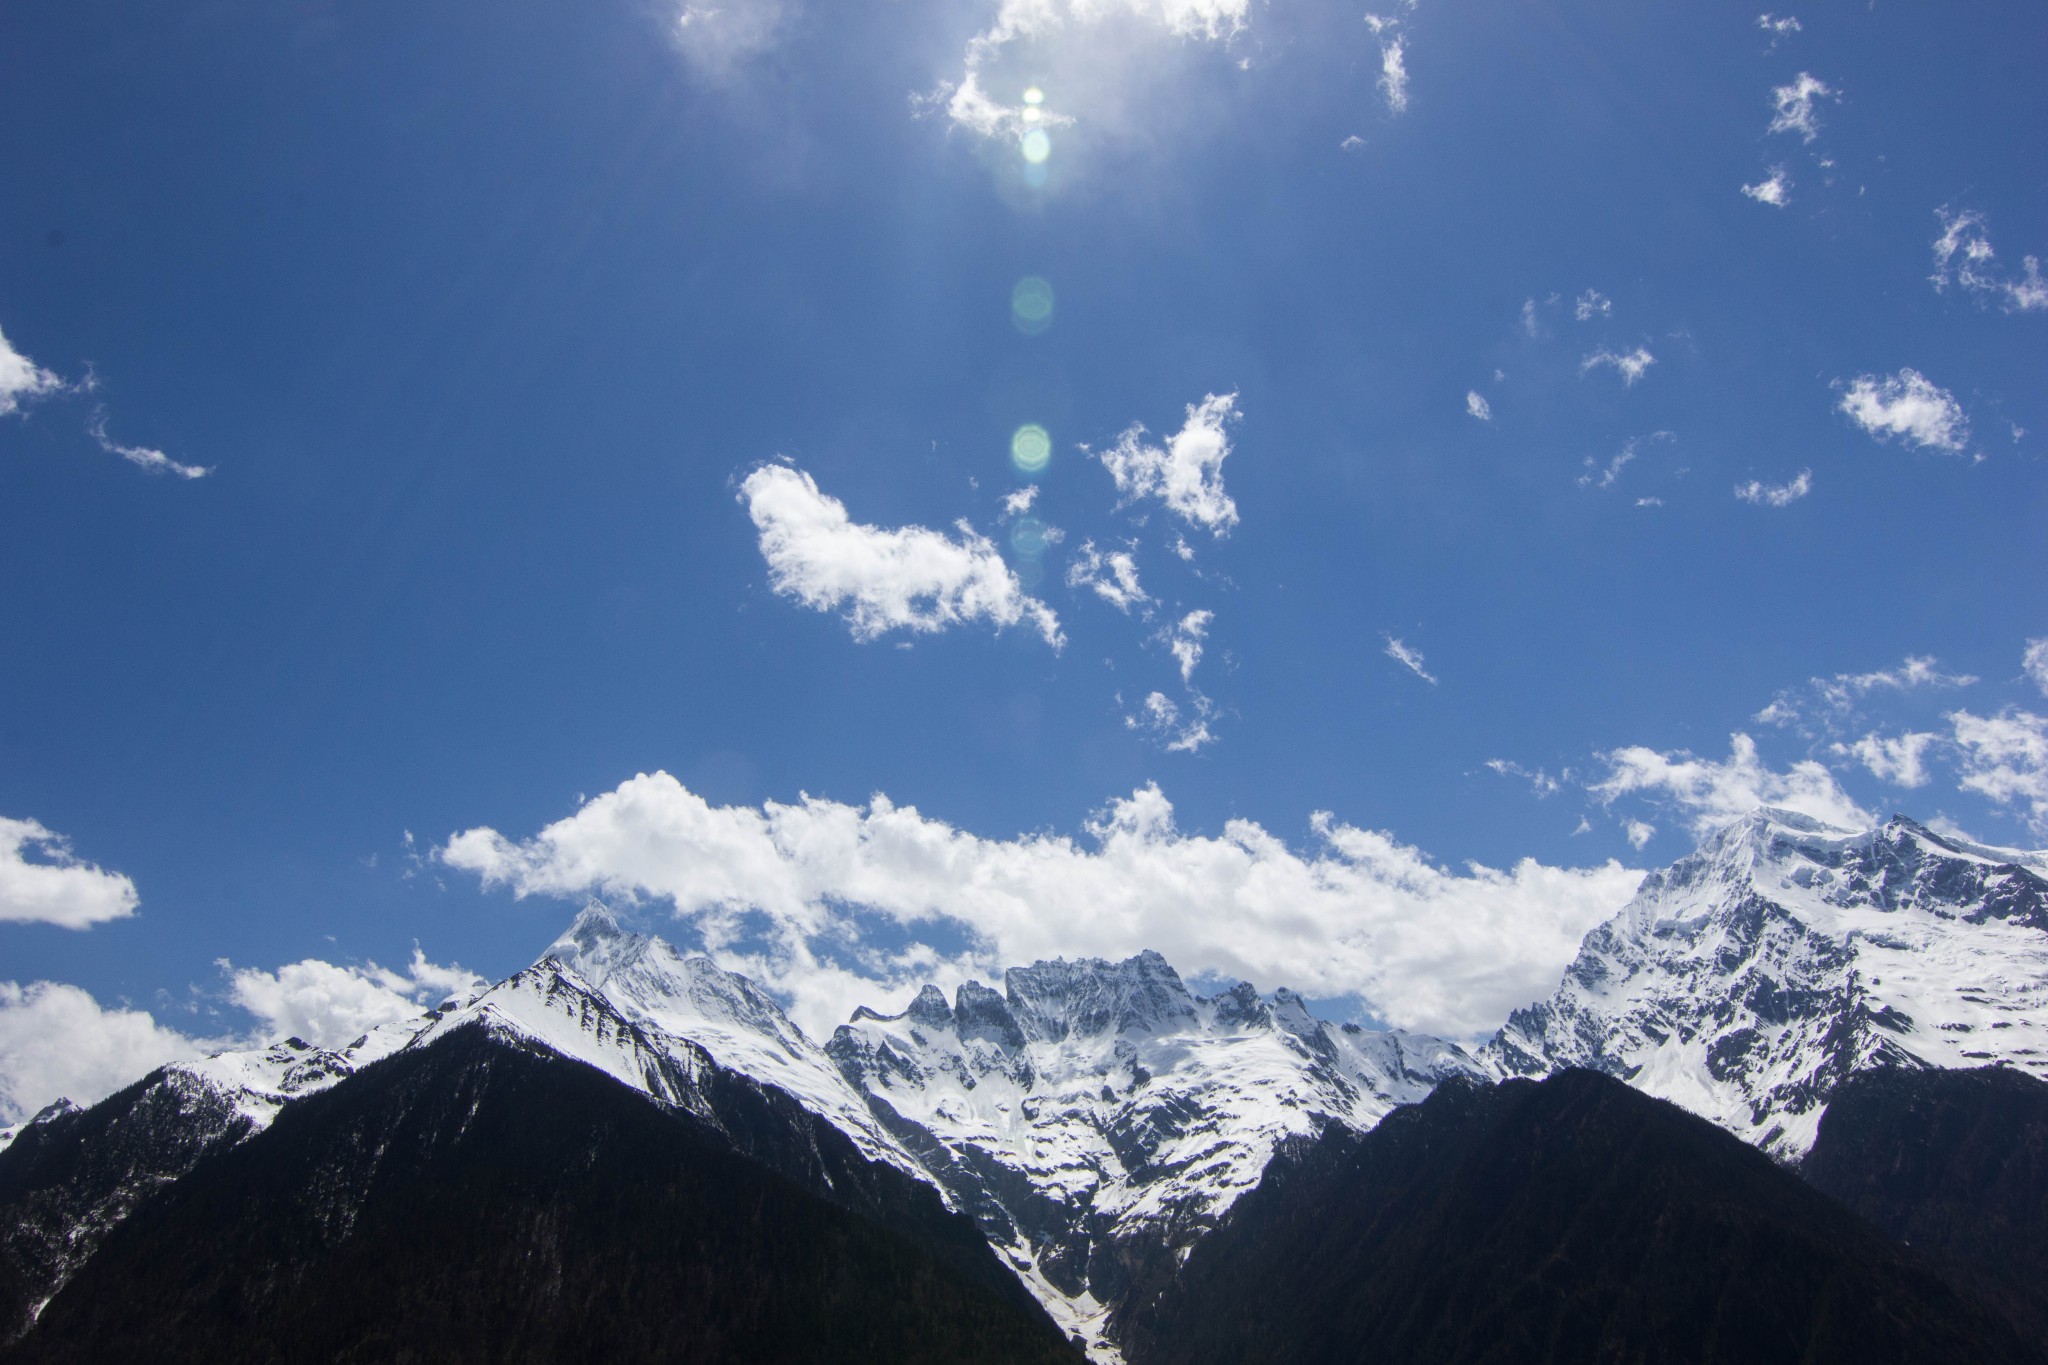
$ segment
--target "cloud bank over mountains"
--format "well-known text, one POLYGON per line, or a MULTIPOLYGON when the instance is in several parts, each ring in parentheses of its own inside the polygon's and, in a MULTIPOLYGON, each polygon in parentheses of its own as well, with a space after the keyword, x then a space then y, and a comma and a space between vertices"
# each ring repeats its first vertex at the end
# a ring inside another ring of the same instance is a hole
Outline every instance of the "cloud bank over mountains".
POLYGON ((436 853, 442 863, 518 895, 657 903, 688 923, 711 953, 794 1000, 795 1017, 815 1037, 825 1035, 854 1008, 931 980, 948 987, 1044 956, 1120 958, 1151 947, 1185 972, 1251 980, 1265 990, 1285 983, 1314 996, 1358 996, 1390 1024, 1460 1035, 1486 1030, 1550 986, 1588 928, 1620 908, 1642 875, 1615 862, 1570 870, 1523 859, 1510 869, 1446 869, 1391 836, 1314 813, 1307 846, 1297 848, 1252 820, 1232 820, 1214 837, 1180 831, 1167 795, 1153 785, 1111 802, 1086 822, 1080 838, 1043 833, 986 839, 878 795, 859 805, 814 798, 755 806, 715 806, 665 772, 637 776, 523 840, 483 826, 455 834, 436 853))

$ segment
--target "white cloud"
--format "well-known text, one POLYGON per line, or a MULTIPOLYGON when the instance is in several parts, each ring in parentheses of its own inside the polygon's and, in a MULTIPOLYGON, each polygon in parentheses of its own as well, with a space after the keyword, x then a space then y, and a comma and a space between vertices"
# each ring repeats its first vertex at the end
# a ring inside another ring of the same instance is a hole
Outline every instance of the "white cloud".
POLYGON ((743 480, 739 495, 755 525, 774 590, 818 611, 842 610, 856 640, 870 641, 894 629, 932 632, 983 619, 999 629, 1028 620, 1055 650, 1065 643, 1055 614, 1044 603, 1028 595, 995 546, 964 522, 957 523, 958 540, 924 527, 885 529, 852 522, 842 502, 822 493, 808 474, 783 465, 762 465, 743 480))
POLYGON ((1797 132, 1805 142, 1811 143, 1818 134, 1819 122, 1814 106, 1818 99, 1837 99, 1840 93, 1806 72, 1801 72, 1792 84, 1774 88, 1772 93, 1775 114, 1769 128, 1770 133, 1797 132))
MULTIPOLYGON (((1485 766, 1500 775, 1519 778, 1529 782, 1533 792, 1540 800, 1555 794, 1561 789, 1561 783, 1541 768, 1532 771, 1511 760, 1491 759, 1486 761, 1485 766)), ((1567 779, 1571 776, 1569 768, 1565 774, 1567 779)))
POLYGON ((1757 202, 1776 207, 1783 207, 1788 203, 1792 183, 1783 166, 1773 166, 1769 177, 1759 183, 1741 185, 1741 192, 1757 202))
POLYGON ((1574 306, 1574 317, 1582 323, 1596 318, 1612 315, 1612 301, 1594 289, 1588 288, 1576 300, 1574 306))
POLYGON ((1192 694, 1189 709, 1185 716, 1178 705, 1159 691, 1152 691, 1144 699, 1137 713, 1125 717, 1126 727, 1149 734, 1170 752, 1194 753, 1217 739, 1207 724, 1214 714, 1213 704, 1199 692, 1192 694))
POLYGON ((1952 282, 1977 295, 1997 298, 2009 313, 2048 309, 2048 281, 2044 281, 2038 258, 2030 255, 2023 258, 2021 274, 2015 278, 1998 271, 1983 215, 1971 210, 1952 212, 1945 206, 1935 211, 1943 229, 1932 244, 1935 269, 1930 279, 1939 293, 1952 282))
POLYGON ((2006 708, 1994 716, 1983 717, 1961 710, 1948 714, 1954 742, 1961 756, 1962 774, 1959 786, 2003 805, 2026 805, 2030 826, 2037 835, 2048 835, 2048 719, 2017 707, 2006 708))
POLYGON ((1418 677, 1434 686, 1438 684, 1438 678, 1425 670, 1423 653, 1408 646, 1401 640, 1388 634, 1383 637, 1387 643, 1383 653, 1398 662, 1418 677))
POLYGON ((1839 710, 1847 709, 1854 699, 1878 690, 1909 691, 1924 687, 1955 688, 1971 686, 1980 681, 1974 675, 1945 673, 1933 656, 1908 656, 1899 666, 1857 674, 1837 674, 1831 680, 1813 679, 1812 684, 1830 704, 1839 710))
POLYGON ((1625 386, 1632 386, 1655 362, 1655 358, 1647 348, 1639 346, 1629 353, 1617 354, 1603 347, 1584 358, 1579 367, 1582 375, 1600 367, 1611 367, 1623 378, 1625 386))
POLYGON ((1404 112, 1408 106, 1408 76, 1405 66, 1403 40, 1397 36, 1383 43, 1379 86, 1385 97, 1389 110, 1397 114, 1404 112))
POLYGON ((1205 609, 1190 612, 1170 629, 1166 641, 1169 649, 1178 663, 1183 684, 1190 684, 1192 675, 1204 652, 1204 641, 1214 613, 1205 609))
POLYGON ((1791 809, 1844 828, 1860 829, 1872 824, 1872 817, 1845 794, 1825 766, 1813 760, 1798 761, 1785 774, 1772 771, 1761 762, 1752 737, 1738 732, 1731 736, 1731 757, 1721 762, 1699 758, 1684 750, 1663 753, 1644 746, 1630 746, 1603 754, 1609 775, 1587 788, 1607 805, 1626 795, 1641 794, 1668 802, 1690 812, 1695 833, 1703 833, 1766 805, 1791 809))
POLYGON ((1182 535, 1176 534, 1173 544, 1170 548, 1176 556, 1185 562, 1192 562, 1195 557, 1195 552, 1182 535))
POLYGON ((1577 478, 1577 485, 1583 487, 1609 488, 1617 482, 1623 469, 1636 458, 1639 442, 1632 438, 1624 444, 1623 448, 1602 467, 1594 457, 1586 456, 1583 462, 1588 471, 1577 478))
POLYGON ((1660 507, 1665 505, 1663 499, 1653 495, 1636 498, 1634 505, 1639 508, 1660 507))
POLYGON ((1794 16, 1779 17, 1766 13, 1758 17, 1757 26, 1772 35, 1774 41, 1787 35, 1801 31, 1800 21, 1794 16))
POLYGON ((1011 492, 1003 497, 1005 515, 1016 516, 1025 513, 1032 507, 1039 492, 1039 487, 1035 484, 1011 492))
POLYGON ((1251 0, 1003 0, 992 24, 969 40, 959 82, 945 83, 916 102, 923 108, 942 108, 955 123, 988 138, 1018 138, 1032 130, 1071 126, 1074 116, 1050 111, 1050 100, 1056 95, 1067 109, 1088 105, 1097 88, 1125 93, 1139 73, 1156 64, 1157 41, 1163 38, 1224 44, 1247 29, 1251 0), (1033 59, 1030 75, 998 72, 1012 46, 1029 46, 1033 59), (1027 85, 1045 89, 1046 100, 1035 103, 1020 98, 1027 85), (1020 97, 1014 103, 991 96, 990 89, 1015 87, 1020 97))
POLYGON ((2048 638, 2028 640, 2023 656, 2023 671, 2044 694, 2048 696, 2048 638))
POLYGON ((1810 469, 1803 469, 1793 479, 1783 485, 1767 485, 1758 480, 1736 485, 1733 493, 1738 499, 1752 504, 1783 508, 1804 497, 1811 491, 1812 479, 1810 469))
POLYGON ((190 480, 207 476, 212 470, 207 467, 183 464, 167 456, 163 451, 146 447, 121 445, 107 436, 105 413, 97 410, 88 422, 88 431, 104 452, 118 456, 152 473, 166 473, 190 480))
POLYGON ((1236 392, 1224 395, 1207 394, 1200 404, 1189 404, 1184 425, 1162 448, 1143 444, 1146 428, 1135 424, 1124 432, 1112 448, 1097 455, 1112 476, 1120 497, 1127 502, 1142 497, 1159 497, 1169 509, 1191 523, 1202 525, 1221 537, 1239 520, 1236 504, 1224 491, 1221 465, 1231 452, 1226 425, 1242 416, 1235 410, 1236 392))
POLYGON ((670 35, 686 59, 700 75, 716 81, 730 80, 745 64, 774 47, 783 32, 790 13, 783 0, 717 0, 713 4, 684 3, 676 10, 670 35))
POLYGON ((483 985, 482 979, 459 967, 432 964, 416 946, 410 967, 402 973, 371 963, 364 966, 342 966, 310 958, 271 971, 220 964, 229 975, 229 998, 260 1021, 259 1037, 268 1042, 293 1035, 323 1048, 343 1048, 375 1027, 408 1019, 450 995, 468 995, 483 985))
POLYGON ((66 839, 35 821, 0 817, 0 921, 49 923, 76 930, 134 914, 140 899, 131 878, 76 859, 66 839))
POLYGON ((26 985, 0 980, 0 1124, 17 1122, 63 1096, 83 1106, 94 1103, 166 1063, 199 1057, 228 1045, 230 1040, 193 1038, 159 1025, 147 1011, 101 1007, 88 992, 68 984, 40 981, 26 985))
POLYGON ((1656 830, 1654 825, 1640 820, 1631 819, 1624 822, 1625 835, 1632 848, 1640 851, 1654 838, 1656 830))
POLYGON ((64 383, 56 374, 40 367, 14 348, 4 335, 0 332, 0 417, 17 412, 23 404, 64 389, 64 383))
POLYGON ((1908 656, 1897 666, 1860 673, 1843 673, 1828 677, 1811 677, 1806 684, 1818 706, 1811 705, 1795 690, 1784 691, 1753 718, 1761 723, 1783 726, 1815 721, 1826 731, 1838 732, 1846 718, 1856 715, 1861 701, 1875 691, 1907 692, 1923 688, 1960 688, 1975 685, 1979 680, 1973 675, 1944 672, 1933 656, 1908 656))
POLYGON ((1490 422, 1492 418, 1491 408, 1488 400, 1476 391, 1468 391, 1465 402, 1466 410, 1470 416, 1482 421, 1490 422))
POLYGON ((1873 437, 1886 442, 1897 435, 1918 446, 1959 453, 1969 441, 1969 423, 1960 405, 1949 391, 1942 389, 1911 368, 1903 368, 1891 376, 1864 375, 1837 387, 1843 391, 1837 408, 1873 437))
POLYGON ((1533 338, 1541 334, 1541 324, 1538 316, 1536 300, 1532 297, 1525 300, 1520 313, 1521 325, 1525 334, 1533 338))
POLYGON ((1941 740, 1939 735, 1927 732, 1909 732, 1889 739, 1873 732, 1850 744, 1835 743, 1831 749, 1837 756, 1856 759, 1877 778, 1905 788, 1917 788, 1929 782, 1926 759, 1929 748, 1941 740))
POLYGON ((1127 613, 1134 607, 1143 607, 1152 601, 1141 587, 1135 560, 1129 551, 1100 552, 1091 540, 1084 541, 1068 568, 1066 579, 1069 586, 1090 588, 1120 611, 1127 613))
POLYGON ((985 840, 875 795, 864 807, 814 799, 755 807, 713 807, 665 774, 637 777, 521 843, 480 828, 451 837, 439 857, 515 893, 576 899, 592 894, 668 902, 722 958, 794 1000, 794 1015, 813 1036, 824 1035, 854 1007, 934 978, 943 986, 1042 956, 1121 956, 1152 947, 1186 974, 1211 972, 1319 995, 1362 995, 1393 1024, 1466 1036, 1496 1026, 1510 1010, 1549 991, 1588 929, 1618 910, 1641 877, 1617 864, 1566 870, 1524 860, 1511 870, 1439 868, 1416 849, 1318 812, 1311 820, 1312 845, 1299 851, 1252 820, 1229 820, 1218 837, 1182 833, 1160 789, 1147 785, 1098 813, 1079 839, 1044 833, 985 840), (918 936, 967 930, 968 948, 943 955, 918 936), (820 948, 851 940, 858 973, 821 959, 820 948), (769 924, 766 947, 742 946, 747 925, 769 924), (885 922, 891 930, 863 943, 862 915, 885 922))

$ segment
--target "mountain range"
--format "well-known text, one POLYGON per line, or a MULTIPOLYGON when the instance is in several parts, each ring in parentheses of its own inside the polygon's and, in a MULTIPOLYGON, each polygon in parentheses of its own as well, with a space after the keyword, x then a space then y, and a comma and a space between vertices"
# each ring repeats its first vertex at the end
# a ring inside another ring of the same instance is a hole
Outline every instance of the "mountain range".
MULTIPOLYGON (((498 1341, 499 1358, 558 1359, 585 1319, 604 1321, 613 1352, 656 1359, 678 1339, 625 1328, 662 1303, 699 1325, 701 1358, 806 1359, 798 1329, 866 1343, 837 1358, 1195 1360, 1232 1311, 1220 1285, 1286 1280, 1304 1253, 1274 1225, 1378 1228, 1346 1240, 1382 1287, 1473 1281, 1474 1267, 1420 1248, 1533 1248, 1550 1209, 1597 1210, 1602 1246, 1645 1217, 1710 1231, 1664 1248, 1675 1274, 1736 1225, 1740 1247, 1774 1246, 1842 1291, 1888 1301, 1932 1346, 2022 1360, 2035 1291, 1960 1231, 1986 1203, 2022 1208, 1997 1226, 2036 1228, 2048 1172, 2026 1164, 2048 1127, 2028 1096, 2048 1092, 2048 855, 1984 847, 1899 818, 1860 833, 1767 809, 1714 833, 1587 938, 1554 993, 1478 1041, 1331 1024, 1288 989, 1195 994, 1163 957, 1039 962, 945 994, 927 985, 900 1014, 861 1009, 820 1046, 757 984, 588 907, 529 969, 332 1052, 295 1040, 165 1068, 89 1109, 53 1104, 0 1150, 0 1335, 18 1359, 90 1359, 148 1340, 162 1359, 247 1354, 246 1323, 265 1323, 265 1358, 296 1358, 279 1342, 346 1341, 364 1359, 397 1358, 346 1287, 376 1266, 414 1265, 384 1296, 407 1303, 423 1342, 498 1341), (1931 1150, 1911 1116, 1936 1101, 1880 1088, 1829 1148, 1834 1097, 1870 1092, 1869 1076, 1968 1076, 1989 1065, 1996 1080, 1940 1096, 1946 1127, 1978 1135, 1931 1150), (1504 1191, 1487 1209, 1520 1211, 1486 1236, 1454 1195, 1478 1179, 1504 1191), (1612 1149, 1606 1179, 1695 1195, 1596 1197, 1585 1154, 1612 1149), (1385 1202, 1390 1172, 1446 1195, 1425 1210, 1385 1202), (1881 1176, 1905 1149, 1925 1157, 1918 1185, 1881 1176), (1499 1160, 1548 1142, 1578 1156, 1549 1164, 1499 1160), (1286 1189, 1319 1189, 1305 1211, 1273 1211, 1286 1189), (446 1305, 491 1306, 488 1333, 446 1305), (1909 1251, 1932 1227, 1950 1230, 1938 1253, 1909 1251), (632 1234, 596 1254, 606 1218, 632 1234), (688 1248, 664 1240, 685 1222, 703 1235, 688 1248), (1714 1202, 1755 1211, 1698 1221, 1714 1202), (822 1237, 859 1264, 814 1255, 822 1237)), ((1786 1285, 1757 1252, 1714 1301, 1673 1308, 1595 1256, 1565 1303, 1598 1302, 1625 1346, 1749 1300, 1743 1274, 1786 1285)), ((1383 1323, 1386 1304, 1342 1295, 1357 1276, 1330 1274, 1294 1314, 1302 1323, 1383 1323)), ((1776 1328, 1856 1357, 1810 1297, 1774 1307, 1776 1328)), ((1434 1320, 1374 1329, 1417 1359, 1459 1358, 1434 1320)), ((1479 1279, 1526 1323, 1578 1321, 1517 1281, 1479 1279)), ((1235 1359, 1319 1360, 1312 1343, 1271 1332, 1235 1359)))

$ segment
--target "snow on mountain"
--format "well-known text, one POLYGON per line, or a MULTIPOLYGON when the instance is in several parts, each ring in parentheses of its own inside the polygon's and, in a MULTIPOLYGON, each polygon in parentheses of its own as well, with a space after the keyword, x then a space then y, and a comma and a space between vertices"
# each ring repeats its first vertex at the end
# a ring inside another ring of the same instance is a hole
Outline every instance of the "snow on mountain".
POLYGON ((557 964, 572 971, 659 1046, 664 1039, 682 1039, 703 1049, 718 1065, 782 1090, 849 1136, 864 1155, 929 1179, 928 1173, 878 1121, 864 1094, 844 1077, 835 1063, 788 1018, 778 1003, 748 978, 727 971, 703 955, 685 957, 661 938, 627 932, 604 907, 592 904, 583 911, 536 965, 557 964))
POLYGON ((1508 1073, 1538 1075, 1569 1065, 1595 1067, 1694 1111, 1785 1159, 1807 1152, 1833 1086, 1853 1071, 1873 1066, 1964 1067, 2002 1061, 2048 1076, 2048 856, 1945 838, 1901 816, 1865 833, 1836 829, 1791 812, 1764 809, 1707 838, 1696 853, 1647 878, 1629 906, 1590 934, 1551 999, 1517 1012, 1483 1051, 1508 1073))
POLYGON ((953 1206, 966 1211, 1061 1325, 1113 1361, 1114 1312, 1147 1274, 1171 1269, 1239 1195, 1256 1184, 1277 1143, 1336 1123, 1367 1128, 1394 1105, 1422 1098, 1444 1074, 1487 1074, 1485 1065, 1454 1044, 1413 1034, 1373 1032, 1316 1021, 1292 991, 1263 999, 1249 986, 1198 999, 1156 952, 1123 961, 1042 962, 1006 973, 1003 993, 969 982, 950 1001, 928 986, 901 1016, 861 1009, 821 1050, 756 983, 651 936, 626 931, 603 906, 590 905, 534 965, 428 1025, 415 1047, 472 1024, 583 1061, 660 1100, 704 1112, 697 1091, 708 1063, 780 1090, 851 1138, 862 1154, 935 1183, 953 1206))
POLYGON ((1264 1000, 1248 985, 1198 999, 1159 954, 1146 952, 1117 964, 1098 960, 1041 962, 1006 972, 1002 993, 970 981, 950 1001, 928 985, 901 1015, 861 1010, 826 1045, 848 1078, 938 1143, 924 1161, 1069 1331, 1084 1339, 1097 1359, 1113 1359, 1119 1310, 1149 1277, 1171 1269, 1239 1196, 1257 1183, 1277 1144, 1337 1124, 1364 1129, 1396 1105, 1422 1098, 1447 1074, 1485 1074, 1483 1065, 1456 1045, 1415 1035, 1375 1033, 1316 1020, 1289 990, 1264 1000))

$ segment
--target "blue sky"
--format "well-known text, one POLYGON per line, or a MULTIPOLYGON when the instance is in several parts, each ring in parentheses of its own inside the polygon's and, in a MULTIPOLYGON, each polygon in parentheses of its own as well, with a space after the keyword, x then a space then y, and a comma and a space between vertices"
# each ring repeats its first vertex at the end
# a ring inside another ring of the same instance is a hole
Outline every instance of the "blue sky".
POLYGON ((1826 5, 1766 16, 1669 4, 1335 6, 1270 0, 632 3, 130 7, 29 0, 0 17, 0 581, 0 1112, 203 1043, 293 1029, 327 1035, 531 958, 590 893, 769 979, 808 1024, 1040 952, 1166 951, 1187 973, 1302 986, 1334 1011, 1457 1033, 1487 1029, 1702 825, 1762 798, 1846 821, 1899 809, 2009 847, 2048 844, 2043 465, 2048 21, 2035 6, 1826 5), (1050 288, 1050 323, 1020 328, 1012 294, 1027 277, 1050 288), (1050 444, 1028 477, 1011 447, 1028 424, 1050 444), (60 1025, 100 1061, 49 1052, 60 1025))

